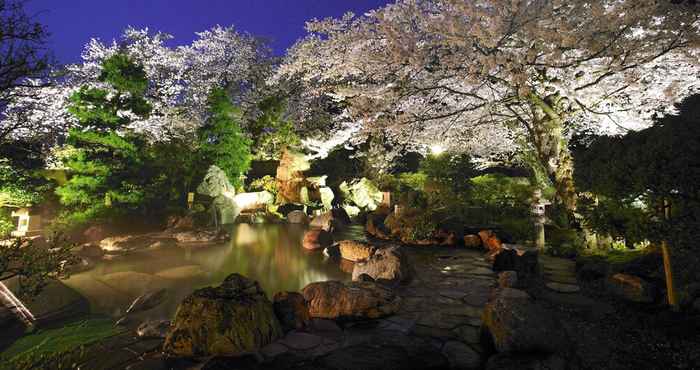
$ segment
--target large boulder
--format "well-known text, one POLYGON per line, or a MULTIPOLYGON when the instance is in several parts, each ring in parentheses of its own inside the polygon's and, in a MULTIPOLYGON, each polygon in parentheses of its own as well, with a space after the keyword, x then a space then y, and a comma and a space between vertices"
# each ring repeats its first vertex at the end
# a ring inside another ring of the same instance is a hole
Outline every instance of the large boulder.
POLYGON ((533 352, 556 353, 567 350, 569 342, 561 322, 545 308, 533 301, 527 293, 521 290, 505 288, 496 292, 487 303, 482 314, 483 329, 492 340, 495 349, 499 352, 533 352))
POLYGON ((406 256, 402 251, 400 247, 390 247, 377 250, 366 260, 355 263, 352 275, 353 280, 359 280, 360 276, 365 274, 376 280, 383 280, 394 283, 404 283, 409 281, 412 277, 412 269, 408 261, 406 256))
POLYGON ((282 336, 282 329, 273 311, 273 306, 257 282, 237 274, 231 274, 219 286, 200 289, 185 298, 178 308, 170 330, 167 334, 163 348, 164 352, 177 356, 198 356, 237 355, 257 350, 282 336))
POLYGON ((337 243, 341 257, 347 260, 355 262, 361 260, 365 260, 369 258, 376 250, 376 248, 366 243, 358 241, 350 240, 344 240, 337 243))
POLYGON ((475 249, 482 249, 482 242, 481 238, 477 235, 470 234, 472 235, 466 235, 463 237, 464 243, 466 248, 475 249))
POLYGON ((306 188, 307 182, 303 172, 310 169, 310 165, 304 154, 287 149, 282 153, 276 173, 276 185, 278 193, 278 200, 282 203, 302 203, 302 188, 306 188))
POLYGON ((212 206, 220 217, 219 224, 233 224, 241 211, 234 199, 235 195, 235 188, 230 182, 224 171, 213 164, 208 170, 202 182, 197 188, 197 193, 208 197, 213 198, 212 206))
POLYGON ((293 224, 307 224, 309 221, 308 217, 306 213, 300 210, 295 210, 290 212, 286 215, 288 223, 293 224))
POLYGON ((373 282, 350 282, 327 281, 312 283, 303 288, 302 293, 308 305, 311 317, 329 319, 346 319, 350 320, 365 319, 375 319, 396 313, 400 306, 400 298, 389 289, 373 282))
POLYGON ((332 241, 332 237, 331 233, 325 230, 321 229, 309 229, 304 235, 302 244, 305 249, 312 250, 322 249, 327 247, 331 245, 332 241))
POLYGON ((387 215, 375 212, 374 212, 367 215, 366 230, 367 233, 372 236, 379 239, 387 240, 391 238, 390 231, 384 224, 387 215))
POLYGON ((608 290, 614 295, 628 301, 640 303, 653 303, 655 296, 655 290, 653 285, 641 278, 636 276, 622 273, 618 273, 611 276, 607 281, 608 290))
POLYGON ((498 253, 502 247, 502 243, 496 234, 491 230, 481 230, 478 234, 481 240, 483 246, 486 250, 489 255, 494 255, 498 253))
POLYGON ((350 223, 350 219, 344 209, 340 208, 338 209, 333 209, 314 217, 310 223, 310 227, 315 228, 319 228, 323 229, 327 231, 333 231, 338 229, 349 224, 350 223))
POLYGON ((538 250, 535 248, 527 248, 519 246, 503 244, 501 248, 492 256, 493 262, 492 269, 497 272, 504 271, 516 271, 519 280, 526 280, 538 274, 538 250))
POLYGON ((345 199, 350 201, 360 208, 367 211, 373 211, 377 209, 382 202, 383 198, 383 192, 370 180, 365 178, 361 178, 350 183, 344 182, 339 186, 341 193, 345 199))
POLYGON ((330 209, 332 208, 332 204, 335 197, 334 193, 330 187, 321 187, 319 190, 321 203, 323 204, 325 210, 326 209, 330 209))
POLYGON ((307 326, 311 319, 306 301, 300 293, 296 292, 277 292, 273 298, 273 303, 274 311, 285 332, 295 329, 301 329, 307 326))

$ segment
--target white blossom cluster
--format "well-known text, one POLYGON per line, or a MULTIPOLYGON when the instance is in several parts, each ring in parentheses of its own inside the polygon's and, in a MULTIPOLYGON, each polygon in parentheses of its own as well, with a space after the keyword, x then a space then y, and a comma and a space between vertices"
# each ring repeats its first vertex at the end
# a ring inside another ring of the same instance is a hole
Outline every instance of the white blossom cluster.
MULTIPOLYGON (((486 160, 509 158, 516 152, 535 150, 545 163, 550 155, 557 164, 564 149, 560 143, 575 131, 584 129, 599 133, 618 134, 647 127, 655 114, 673 109, 673 103, 700 90, 700 26, 699 15, 680 4, 650 0, 495 0, 477 1, 455 0, 401 0, 359 17, 349 14, 339 19, 315 20, 307 24, 309 35, 292 48, 272 80, 299 79, 307 89, 328 95, 347 104, 345 120, 362 127, 350 131, 355 135, 366 135, 368 130, 380 130, 396 148, 441 146, 451 151, 466 151, 486 160)), ((346 127, 337 133, 342 137, 350 130, 346 127)))
POLYGON ((0 127, 18 127, 12 131, 14 137, 34 137, 46 135, 61 136, 76 122, 67 110, 70 96, 82 86, 106 88, 98 81, 102 61, 118 52, 125 53, 144 68, 149 82, 146 98, 154 109, 147 119, 134 121, 129 129, 145 134, 153 141, 167 140, 180 135, 191 135, 192 131, 201 124, 204 118, 207 98, 212 88, 223 87, 236 94, 235 98, 243 105, 247 102, 246 96, 254 94, 253 79, 263 79, 258 74, 264 73, 263 67, 269 64, 259 42, 250 36, 239 34, 231 27, 216 26, 209 30, 197 33, 197 38, 189 45, 171 47, 166 44, 173 37, 164 33, 152 33, 147 29, 126 28, 120 40, 107 44, 97 39, 89 40, 82 54, 82 63, 66 66, 53 80, 37 82, 49 86, 34 88, 19 96, 6 108, 0 127))

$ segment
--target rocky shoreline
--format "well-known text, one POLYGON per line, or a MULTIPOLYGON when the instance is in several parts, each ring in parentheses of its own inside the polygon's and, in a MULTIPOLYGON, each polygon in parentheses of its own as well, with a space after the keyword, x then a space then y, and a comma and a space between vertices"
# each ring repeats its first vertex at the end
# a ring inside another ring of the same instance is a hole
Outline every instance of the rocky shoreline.
MULTIPOLYGON (((502 243, 493 232, 485 230, 477 235, 465 235, 461 246, 410 246, 390 239, 324 241, 310 248, 324 254, 352 276, 352 281, 328 281, 311 283, 298 292, 279 292, 267 295, 256 282, 238 274, 229 275, 220 286, 199 289, 183 300, 173 320, 138 321, 139 313, 157 306, 165 295, 164 291, 152 291, 138 298, 118 323, 128 330, 124 333, 92 345, 85 350, 80 368, 129 369, 453 369, 548 369, 627 368, 626 357, 638 351, 626 343, 614 342, 622 328, 641 330, 640 337, 655 335, 660 328, 625 323, 646 316, 637 306, 629 306, 629 302, 648 303, 649 290, 636 279, 616 274, 598 281, 606 281, 608 296, 595 295, 599 287, 578 279, 575 261, 539 255, 536 250, 502 243), (111 353, 107 361, 102 358, 105 351, 111 353)), ((672 358, 679 364, 690 364, 700 357, 691 340, 668 337, 666 341, 685 348, 679 357, 667 350, 652 352, 656 358, 649 368, 660 368, 672 358)), ((329 214, 316 221, 307 235, 329 234, 343 225, 339 218, 329 214)), ((370 216, 367 229, 372 234, 373 220, 370 216)), ((587 274, 585 267, 579 267, 577 272, 587 274)), ((691 317, 691 325, 697 325, 700 321, 691 317)))

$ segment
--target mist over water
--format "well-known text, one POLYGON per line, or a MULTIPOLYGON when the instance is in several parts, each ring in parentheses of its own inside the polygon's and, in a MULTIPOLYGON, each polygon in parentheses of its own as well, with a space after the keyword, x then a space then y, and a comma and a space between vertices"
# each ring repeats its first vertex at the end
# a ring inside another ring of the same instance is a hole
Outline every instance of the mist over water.
MULTIPOLYGON (((116 317, 123 315, 133 299, 145 292, 163 288, 168 289, 167 302, 148 312, 149 318, 171 318, 182 299, 197 288, 219 284, 225 277, 234 272, 257 280, 270 298, 278 291, 297 291, 313 281, 348 280, 350 275, 341 271, 338 260, 328 259, 319 251, 309 252, 301 246, 305 228, 297 225, 256 225, 240 224, 231 227, 231 241, 224 244, 200 246, 185 248, 170 246, 146 250, 101 261, 91 270, 71 276, 64 283, 77 291, 89 300, 92 312, 96 314, 105 314, 116 317)), ((357 232, 351 229, 345 231, 345 235, 357 232)))

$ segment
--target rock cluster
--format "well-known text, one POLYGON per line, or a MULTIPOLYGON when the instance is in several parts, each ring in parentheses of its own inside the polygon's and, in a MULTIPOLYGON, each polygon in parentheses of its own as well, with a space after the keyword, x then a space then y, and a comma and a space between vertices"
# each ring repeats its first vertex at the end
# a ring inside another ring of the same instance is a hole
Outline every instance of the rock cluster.
POLYGON ((533 352, 538 353, 559 353, 567 351, 569 342, 561 323, 543 307, 534 302, 530 296, 524 291, 510 288, 503 288, 496 292, 485 306, 482 318, 484 330, 491 339, 495 349, 499 352, 507 352, 524 353, 533 352))
POLYGON ((325 230, 321 229, 309 229, 304 235, 302 244, 305 249, 312 250, 317 250, 325 248, 331 245, 332 241, 332 237, 331 233, 325 230))
POLYGON ((297 292, 279 292, 274 295, 273 300, 273 305, 274 311, 281 324, 284 331, 286 332, 295 329, 301 329, 308 325, 311 318, 309 314, 308 306, 303 296, 297 292))
POLYGON ((365 275, 370 277, 374 280, 384 281, 391 283, 405 283, 410 281, 412 277, 412 269, 405 254, 402 251, 400 247, 390 247, 376 250, 371 256, 356 263, 352 272, 352 279, 355 281, 359 280, 360 276, 365 275))
POLYGON ((608 279, 607 284, 608 290, 614 295, 618 297, 632 302, 643 303, 653 303, 655 296, 654 286, 641 278, 636 276, 622 273, 618 273, 613 275, 608 279))
POLYGON ((273 306, 258 283, 238 274, 232 274, 225 279, 220 286, 200 289, 185 298, 178 308, 170 330, 167 334, 163 348, 165 352, 177 356, 194 356, 237 355, 256 350, 279 338, 282 334, 282 329, 273 310, 273 306))
POLYGON ((376 248, 372 246, 367 243, 358 241, 350 240, 344 240, 339 242, 338 241, 338 245, 340 256, 344 259, 355 262, 362 260, 366 260, 372 256, 375 252, 376 248))
POLYGON ((392 290, 373 282, 351 282, 327 281, 312 283, 306 286, 302 291, 304 298, 308 304, 310 317, 330 319, 344 319, 348 320, 367 319, 374 319, 390 315, 398 311, 401 300, 392 290))

